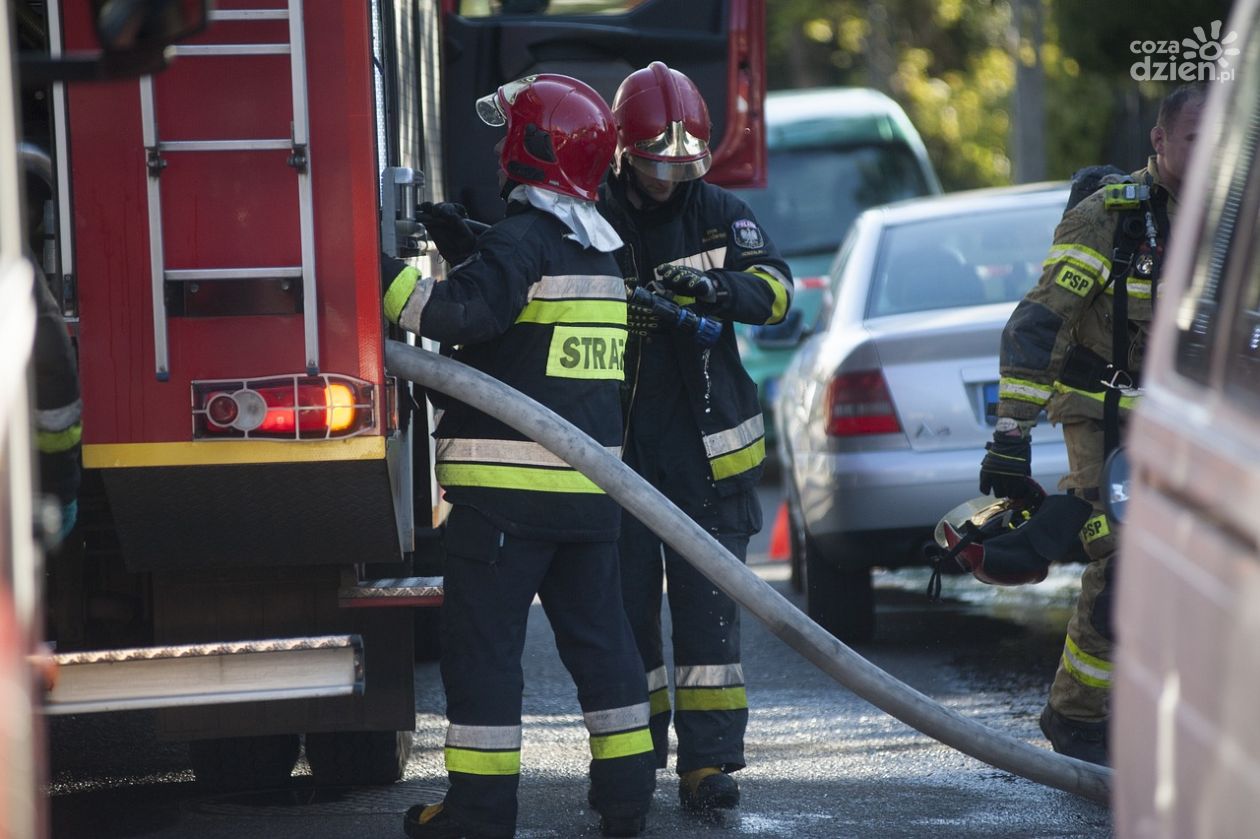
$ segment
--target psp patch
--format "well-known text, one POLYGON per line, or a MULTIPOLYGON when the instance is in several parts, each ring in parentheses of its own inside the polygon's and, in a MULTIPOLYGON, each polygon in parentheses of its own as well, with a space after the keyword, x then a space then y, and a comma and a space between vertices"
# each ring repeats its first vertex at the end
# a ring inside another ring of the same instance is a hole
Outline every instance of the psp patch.
POLYGON ((755 249, 764 247, 764 239, 758 225, 750 219, 741 219, 734 222, 732 226, 733 239, 738 246, 744 249, 755 249))

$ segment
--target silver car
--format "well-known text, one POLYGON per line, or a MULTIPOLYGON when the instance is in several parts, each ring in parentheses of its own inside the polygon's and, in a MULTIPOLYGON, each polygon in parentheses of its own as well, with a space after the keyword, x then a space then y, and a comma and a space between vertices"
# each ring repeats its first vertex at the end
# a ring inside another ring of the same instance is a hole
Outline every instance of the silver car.
MULTIPOLYGON (((777 440, 789 511, 794 582, 804 587, 810 617, 846 642, 869 640, 875 627, 871 569, 925 562, 922 550, 940 516, 978 493, 978 468, 995 422, 1001 332, 1017 302, 1038 279, 1069 192, 1064 184, 1040 184, 951 194, 872 209, 859 216, 830 269, 835 301, 816 333, 805 341, 782 377, 776 409, 782 431, 777 440)), ((1068 465, 1060 430, 1043 421, 1033 432, 1033 476, 1051 492, 1068 465)))

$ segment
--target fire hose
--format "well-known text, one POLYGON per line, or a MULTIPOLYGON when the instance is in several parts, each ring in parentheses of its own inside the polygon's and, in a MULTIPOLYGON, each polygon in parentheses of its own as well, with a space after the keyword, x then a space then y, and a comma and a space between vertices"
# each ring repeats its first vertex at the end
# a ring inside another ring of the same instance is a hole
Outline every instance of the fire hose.
POLYGON ((413 346, 387 340, 385 365, 392 374, 455 398, 499 420, 544 446, 582 473, 704 574, 714 585, 761 621, 772 633, 844 687, 904 723, 942 743, 990 765, 1042 784, 1106 804, 1109 798, 1111 769, 1053 753, 996 731, 943 706, 869 662, 819 626, 731 554, 708 533, 636 473, 572 425, 539 403, 478 370, 413 346))

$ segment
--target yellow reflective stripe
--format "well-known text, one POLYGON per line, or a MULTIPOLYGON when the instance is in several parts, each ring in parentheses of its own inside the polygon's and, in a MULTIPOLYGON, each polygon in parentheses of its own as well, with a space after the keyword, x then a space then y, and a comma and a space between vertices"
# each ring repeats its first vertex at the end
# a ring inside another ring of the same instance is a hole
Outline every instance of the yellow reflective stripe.
POLYGON ((999 384, 999 399, 1013 399, 1042 405, 1048 401, 1053 394, 1052 390, 1046 386, 1036 382, 1010 377, 1001 377, 999 384))
MULTIPOLYGON (((1105 401, 1106 391, 1094 392, 1087 391, 1068 386, 1060 382, 1056 381, 1054 386, 1056 391, 1066 394, 1073 394, 1088 398, 1101 403, 1105 401)), ((1138 397, 1136 396, 1121 396, 1119 402, 1119 406, 1124 409, 1129 410, 1135 407, 1138 397)))
POLYGON ((516 775, 520 773, 520 751, 483 751, 446 746, 445 751, 445 766, 448 771, 475 775, 494 776, 516 775))
POLYGON ((39 431, 36 435, 36 441, 38 452, 45 454, 53 454, 68 451, 81 443, 82 431, 82 423, 76 423, 65 429, 57 432, 48 431, 39 431))
POLYGON ((1067 636, 1062 657, 1064 667, 1074 679, 1087 686, 1096 688, 1109 689, 1111 685, 1112 663, 1083 652, 1070 636, 1067 636))
POLYGON ((1098 251, 1078 243, 1052 245, 1044 265, 1048 266, 1061 260, 1065 260, 1074 264, 1091 274, 1095 280, 1109 275, 1111 268, 1111 261, 1098 251))
MULTIPOLYGON (((623 357, 627 331, 622 327, 586 327, 556 326, 553 330, 545 372, 549 376, 563 378, 624 380, 623 357)), ((625 307, 621 305, 623 316, 625 307)))
POLYGON ((710 464, 712 474, 716 480, 728 478, 754 468, 761 464, 765 458, 765 442, 763 437, 742 450, 711 459, 710 464))
POLYGON ((517 323, 557 324, 564 323, 592 323, 614 325, 625 325, 628 317, 624 297, 621 301, 572 299, 568 300, 551 300, 535 298, 528 303, 516 318, 517 323))
POLYGON ((743 710, 748 708, 746 692, 744 686, 719 688, 680 688, 676 690, 676 703, 679 711, 743 710))
POLYGON ((603 494, 603 491, 582 474, 572 469, 553 469, 484 464, 456 463, 439 463, 436 468, 437 482, 446 487, 459 486, 549 492, 561 492, 595 494, 603 494))
POLYGON ((650 714, 653 716, 671 711, 670 699, 667 688, 663 687, 649 693, 650 714))
POLYGON ((1109 524, 1104 514, 1100 514, 1090 518, 1082 528, 1080 532, 1080 536, 1083 541, 1088 544, 1111 535, 1109 524))
MULTIPOLYGON (((1152 284, 1150 280, 1138 278, 1130 277, 1126 281, 1126 292, 1127 296, 1139 299, 1150 299, 1152 295, 1152 284)), ((1105 293, 1114 295, 1115 283, 1107 285, 1105 293)))
POLYGON ((773 324, 782 321, 788 311, 788 295, 786 289, 779 279, 764 271, 751 268, 747 273, 762 279, 770 286, 773 296, 773 300, 770 317, 764 323, 773 324))
POLYGON ((641 728, 631 731, 608 735, 591 736, 589 739, 592 758, 596 760, 617 758, 650 752, 654 750, 651 734, 647 728, 641 728))
POLYGON ((383 306, 386 317, 392 323, 397 324, 408 299, 414 290, 419 280, 419 272, 413 267, 407 266, 393 279, 385 295, 383 306))
POLYGON ((88 468, 128 468, 162 466, 198 466, 226 464, 384 460, 385 437, 364 435, 340 440, 282 441, 256 440, 126 444, 86 444, 83 449, 83 465, 88 468))

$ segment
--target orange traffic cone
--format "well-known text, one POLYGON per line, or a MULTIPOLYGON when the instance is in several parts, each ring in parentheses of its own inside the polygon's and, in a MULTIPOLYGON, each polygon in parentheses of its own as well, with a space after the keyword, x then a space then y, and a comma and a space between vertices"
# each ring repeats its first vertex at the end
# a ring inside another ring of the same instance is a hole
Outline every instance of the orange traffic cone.
POLYGON ((781 503, 777 513, 771 534, 769 549, 769 557, 771 561, 786 561, 790 559, 789 516, 786 501, 781 503))

